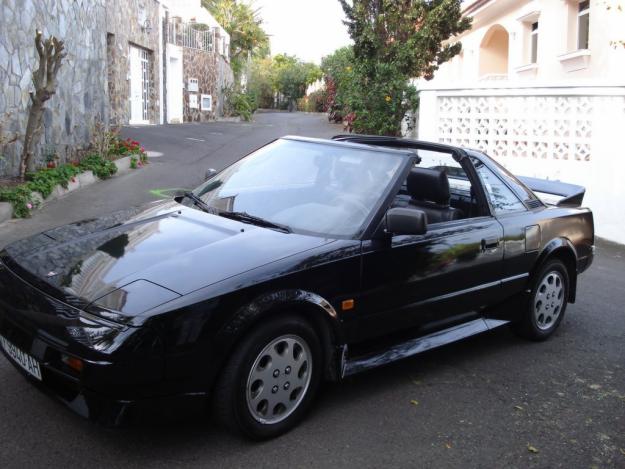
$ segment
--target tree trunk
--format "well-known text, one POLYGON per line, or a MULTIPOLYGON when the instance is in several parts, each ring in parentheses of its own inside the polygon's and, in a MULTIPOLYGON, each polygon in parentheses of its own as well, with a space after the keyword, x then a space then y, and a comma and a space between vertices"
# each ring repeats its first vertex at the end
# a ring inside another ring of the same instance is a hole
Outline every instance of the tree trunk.
POLYGON ((30 93, 31 103, 20 163, 19 177, 24 181, 27 170, 31 167, 35 149, 41 134, 45 104, 55 92, 57 83, 56 78, 63 59, 66 55, 64 51, 64 42, 58 40, 53 36, 43 41, 42 32, 37 30, 35 36, 35 46, 37 50, 39 59, 39 68, 33 72, 32 79, 35 91, 30 93))
POLYGON ((20 170, 19 175, 20 179, 24 180, 26 172, 29 170, 34 152, 33 148, 38 142, 41 132, 41 124, 44 110, 43 103, 33 100, 29 113, 28 121, 24 139, 24 143, 20 165, 20 170))

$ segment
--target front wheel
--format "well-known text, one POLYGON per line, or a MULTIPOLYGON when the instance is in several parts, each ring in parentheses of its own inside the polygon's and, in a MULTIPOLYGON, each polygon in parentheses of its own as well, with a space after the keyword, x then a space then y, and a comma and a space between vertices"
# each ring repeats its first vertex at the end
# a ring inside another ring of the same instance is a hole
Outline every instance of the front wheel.
POLYGON ((566 267, 560 260, 554 259, 546 263, 537 274, 531 291, 529 304, 520 321, 516 325, 515 329, 521 335, 532 340, 544 340, 553 334, 561 322, 565 313, 569 291, 569 276, 566 267))
POLYGON ((302 419, 313 398, 319 384, 323 367, 321 347, 315 331, 307 322, 294 316, 277 318, 266 323, 253 330, 240 344, 227 364, 217 383, 214 395, 214 407, 221 421, 229 428, 254 439, 265 439, 277 436, 289 430, 302 419))

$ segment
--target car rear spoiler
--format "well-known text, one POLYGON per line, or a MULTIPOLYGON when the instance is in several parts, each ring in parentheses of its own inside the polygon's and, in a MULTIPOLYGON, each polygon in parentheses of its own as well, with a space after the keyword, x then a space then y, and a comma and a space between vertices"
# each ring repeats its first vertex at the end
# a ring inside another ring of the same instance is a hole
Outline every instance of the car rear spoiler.
POLYGON ((519 179, 533 191, 539 193, 551 195, 557 197, 562 197, 554 204, 558 206, 581 206, 585 193, 585 188, 581 186, 562 182, 531 177, 520 176, 519 179))

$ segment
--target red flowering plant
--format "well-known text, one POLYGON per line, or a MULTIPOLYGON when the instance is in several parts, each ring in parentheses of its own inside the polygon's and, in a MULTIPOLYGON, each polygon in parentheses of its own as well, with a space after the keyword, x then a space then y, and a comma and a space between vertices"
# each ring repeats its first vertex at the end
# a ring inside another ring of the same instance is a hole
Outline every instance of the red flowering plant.
POLYGON ((109 151, 109 155, 119 156, 117 157, 132 155, 138 155, 137 161, 137 165, 140 166, 147 163, 147 154, 144 147, 137 141, 130 138, 123 140, 118 137, 114 137, 112 140, 109 151))

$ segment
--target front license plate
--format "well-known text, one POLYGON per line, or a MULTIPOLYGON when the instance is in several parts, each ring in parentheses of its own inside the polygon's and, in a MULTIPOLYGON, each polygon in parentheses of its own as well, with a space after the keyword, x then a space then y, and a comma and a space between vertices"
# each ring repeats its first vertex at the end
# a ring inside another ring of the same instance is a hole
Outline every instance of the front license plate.
POLYGON ((39 363, 30 355, 22 351, 0 334, 0 343, 5 352, 18 364, 32 376, 41 381, 42 379, 39 363))

